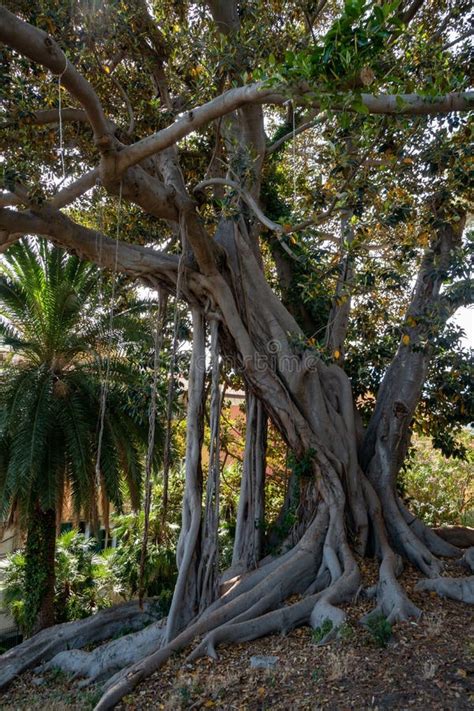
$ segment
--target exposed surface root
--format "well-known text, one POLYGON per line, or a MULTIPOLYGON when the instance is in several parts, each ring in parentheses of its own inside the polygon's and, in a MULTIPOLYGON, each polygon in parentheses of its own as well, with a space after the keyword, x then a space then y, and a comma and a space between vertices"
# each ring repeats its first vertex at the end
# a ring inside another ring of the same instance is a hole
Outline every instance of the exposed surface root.
POLYGON ((313 595, 289 606, 284 606, 278 609, 247 621, 231 623, 210 632, 189 656, 187 660, 192 661, 206 655, 217 659, 216 648, 218 644, 227 643, 235 643, 253 640, 266 635, 278 633, 286 633, 298 626, 308 623, 317 595, 313 595))
POLYGON ((449 578, 441 577, 433 579, 423 580, 418 582, 415 589, 421 591, 434 591, 440 596, 449 598, 466 603, 474 604, 474 576, 463 578, 449 578))
POLYGON ((1 657, 0 680, 0 688, 5 687, 19 674, 49 660, 63 650, 74 648, 79 649, 88 644, 100 642, 125 630, 137 630, 157 620, 160 614, 156 605, 152 599, 144 602, 143 611, 139 606, 138 601, 133 601, 103 610, 87 619, 61 624, 44 630, 8 651, 1 657))
POLYGON ((72 674, 74 678, 83 677, 80 686, 84 686, 109 677, 121 669, 138 661, 162 646, 164 641, 164 621, 159 621, 137 632, 129 634, 102 645, 90 652, 75 649, 61 652, 52 658, 45 666, 45 670, 52 669, 59 669, 64 672, 72 674))
POLYGON ((398 500, 399 508, 403 517, 410 528, 435 556, 450 557, 456 557, 460 555, 459 544, 444 538, 435 531, 427 526, 418 518, 411 513, 405 506, 401 500, 398 500))
POLYGON ((380 503, 370 482, 364 478, 364 491, 374 529, 379 550, 378 552, 381 559, 379 574, 379 581, 376 587, 377 608, 374 612, 383 614, 390 623, 401 621, 414 617, 420 617, 421 611, 409 599, 397 579, 403 567, 401 558, 395 554, 389 543, 382 515, 380 503))
POLYGON ((325 555, 325 562, 331 575, 331 585, 320 593, 311 613, 309 623, 313 629, 319 628, 324 631, 324 624, 330 623, 331 627, 320 640, 321 645, 325 643, 337 634, 338 630, 346 620, 346 613, 337 607, 338 604, 349 601, 355 597, 360 585, 360 571, 345 539, 345 534, 335 526, 330 529, 327 537, 328 541, 325 552, 331 551, 331 556, 325 555), (335 537, 340 541, 337 549, 333 549, 331 544, 335 537), (340 563, 340 574, 334 564, 336 560, 340 563), (332 566, 328 565, 332 555, 333 557, 332 566))
POLYGON ((346 622, 347 616, 343 610, 331 604, 323 599, 317 601, 312 611, 309 623, 313 630, 325 630, 325 624, 330 623, 330 628, 319 641, 320 644, 324 644, 336 636, 338 629, 346 622))
POLYGON ((383 614, 391 624, 413 618, 418 619, 421 615, 421 611, 415 604, 411 602, 398 581, 396 575, 396 567, 395 554, 385 555, 380 567, 379 582, 377 586, 377 607, 375 612, 379 612, 383 614))
POLYGON ((474 573, 474 546, 466 550, 460 562, 465 567, 469 570, 474 573))
POLYGON ((441 538, 456 547, 461 548, 465 548, 474 547, 474 528, 458 526, 447 526, 433 529, 437 536, 441 538))
POLYGON ((399 553, 403 555, 415 565, 422 573, 428 577, 435 577, 439 576, 443 568, 442 564, 435 556, 414 530, 409 526, 401 512, 397 502, 392 492, 388 490, 379 494, 383 508, 384 518, 390 536, 399 553))
MULTIPOLYGON (((80 679, 81 686, 107 678, 105 693, 96 707, 96 711, 112 708, 139 683, 162 666, 173 653, 180 652, 201 639, 188 658, 193 660, 204 655, 217 656, 216 649, 219 644, 244 642, 271 634, 285 633, 300 625, 306 624, 321 631, 319 642, 323 644, 336 634, 346 620, 346 612, 340 605, 355 600, 361 584, 360 570, 347 542, 342 501, 337 491, 337 481, 324 494, 331 506, 320 500, 315 518, 294 548, 278 558, 270 559, 259 568, 231 582, 226 592, 177 636, 164 646, 165 632, 161 623, 150 624, 145 629, 104 644, 90 652, 81 651, 80 647, 89 642, 100 642, 118 631, 111 611, 104 611, 92 619, 60 627, 76 626, 76 632, 60 645, 45 649, 42 645, 33 663, 22 663, 16 672, 49 660, 46 668, 58 667, 80 679), (78 642, 78 629, 92 625, 94 631, 78 642), (284 604, 292 595, 305 593, 304 598, 292 604, 284 604)), ((380 562, 378 583, 374 586, 375 608, 368 616, 380 612, 391 624, 421 615, 420 610, 410 601, 398 580, 403 565, 400 556, 393 551, 386 528, 381 502, 368 480, 361 474, 364 497, 374 536, 375 549, 380 562)), ((417 589, 434 590, 442 595, 466 602, 474 602, 474 578, 454 579, 436 577, 418 584, 417 589)), ((135 616, 143 626, 143 617, 136 604, 131 604, 128 625, 136 629, 135 616)), ((418 539, 398 509, 408 544, 418 539)), ((436 559, 421 542, 419 552, 427 552, 429 559, 425 567, 432 575, 436 559)), ((122 629, 126 625, 123 612, 119 618, 122 629)), ((472 555, 468 550, 465 564, 470 564, 472 555)), ((58 636, 50 631, 49 641, 58 636)))
POLYGON ((303 591, 314 577, 322 559, 322 550, 328 519, 327 507, 322 503, 319 508, 316 518, 290 556, 284 556, 283 562, 276 566, 270 565, 268 574, 252 588, 226 602, 219 606, 214 605, 193 624, 186 629, 166 646, 119 673, 109 681, 107 690, 97 706, 97 711, 113 707, 123 696, 127 694, 144 678, 158 669, 169 657, 173 652, 180 651, 190 644, 198 635, 208 634, 217 628, 224 626, 235 627, 235 623, 245 625, 245 630, 253 626, 257 637, 266 634, 267 625, 274 626, 279 617, 285 618, 281 610, 275 610, 281 615, 268 618, 263 614, 264 623, 262 631, 258 631, 262 625, 255 626, 255 619, 250 619, 281 603, 284 599, 294 592, 303 591))
MULTIPOLYGON (((349 549, 344 542, 341 546, 342 567, 336 550, 332 544, 335 537, 335 527, 331 525, 326 537, 323 556, 323 573, 317 576, 316 580, 335 580, 329 587, 307 597, 299 603, 274 610, 264 615, 260 614, 270 608, 269 601, 264 599, 259 601, 245 613, 207 634, 201 643, 191 654, 189 659, 193 660, 203 655, 216 656, 216 646, 224 642, 242 642, 275 632, 288 631, 301 624, 315 622, 314 627, 318 626, 328 619, 333 623, 334 631, 345 621, 345 614, 333 605, 351 599, 357 590, 360 580, 360 573, 349 549), (324 574, 326 566, 331 569, 329 575, 324 574)), ((294 580, 291 587, 286 586, 284 595, 279 591, 280 600, 284 600, 289 593, 307 588, 301 581, 294 580)))

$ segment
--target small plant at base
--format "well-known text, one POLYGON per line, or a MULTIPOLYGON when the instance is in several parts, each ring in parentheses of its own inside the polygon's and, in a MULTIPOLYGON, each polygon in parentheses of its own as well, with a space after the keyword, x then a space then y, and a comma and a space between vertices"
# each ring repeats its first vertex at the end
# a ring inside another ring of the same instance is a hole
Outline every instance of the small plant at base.
POLYGON ((58 667, 53 667, 50 671, 49 677, 52 682, 56 683, 60 683, 66 680, 67 678, 67 674, 63 670, 58 667))
POLYGON ((383 614, 375 614, 368 618, 366 625, 372 639, 378 647, 385 648, 393 635, 392 627, 383 614))
POLYGON ((80 693, 77 696, 76 701, 84 711, 92 711, 97 704, 102 694, 102 689, 94 688, 80 693))
POLYGON ((350 641, 354 639, 355 635, 355 631, 353 627, 350 623, 344 623, 339 627, 338 632, 338 638, 343 641, 350 641))
POLYGON ((182 703, 187 704, 190 702, 191 698, 191 692, 189 686, 184 686, 180 687, 179 692, 181 699, 182 703))
POLYGON ((333 628, 333 622, 329 619, 325 619, 321 626, 316 627, 312 632, 312 638, 315 643, 320 643, 329 633, 333 628))

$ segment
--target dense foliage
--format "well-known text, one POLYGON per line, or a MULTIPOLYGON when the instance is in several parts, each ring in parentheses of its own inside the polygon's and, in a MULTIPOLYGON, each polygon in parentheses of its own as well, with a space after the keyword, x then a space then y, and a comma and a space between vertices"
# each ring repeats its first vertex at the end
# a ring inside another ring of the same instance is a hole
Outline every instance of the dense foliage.
MULTIPOLYGON (((108 289, 98 289, 98 273, 96 268, 46 243, 25 240, 13 246, 0 265, 0 337, 8 356, 0 372, 0 514, 28 530, 25 571, 29 599, 24 616, 28 616, 33 629, 45 592, 52 583, 50 570, 56 525, 66 506, 75 519, 86 518, 97 528, 100 514, 107 523, 110 502, 119 511, 125 502, 138 509, 141 499, 144 449, 148 440, 148 422, 146 407, 149 395, 150 372, 146 362, 138 366, 134 359, 133 344, 139 343, 142 357, 145 343, 151 345, 148 324, 138 317, 147 305, 129 302, 123 314, 116 314, 112 325, 103 300, 108 289), (101 430, 100 454, 98 443, 101 430)), ((162 423, 158 421, 155 456, 159 459, 162 423)))

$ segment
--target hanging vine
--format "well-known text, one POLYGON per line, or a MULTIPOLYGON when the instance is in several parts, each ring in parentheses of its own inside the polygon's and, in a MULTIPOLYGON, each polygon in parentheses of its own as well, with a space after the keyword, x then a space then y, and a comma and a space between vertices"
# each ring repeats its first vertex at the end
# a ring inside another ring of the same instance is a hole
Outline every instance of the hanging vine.
POLYGON ((211 362, 210 367, 211 381, 210 404, 210 433, 209 462, 206 492, 206 498, 202 529, 201 558, 198 577, 198 588, 200 592, 200 613, 213 601, 217 594, 218 570, 218 544, 220 481, 220 419, 221 403, 219 383, 220 373, 218 332, 219 324, 218 319, 214 316, 209 319, 211 362))
POLYGON ((159 303, 154 334, 154 353, 153 372, 150 393, 148 444, 146 460, 145 475, 144 527, 140 559, 138 591, 140 608, 143 608, 143 599, 145 591, 145 569, 149 531, 152 485, 152 473, 155 443, 157 404, 157 394, 158 378, 164 334, 168 298, 166 292, 159 290, 159 303))

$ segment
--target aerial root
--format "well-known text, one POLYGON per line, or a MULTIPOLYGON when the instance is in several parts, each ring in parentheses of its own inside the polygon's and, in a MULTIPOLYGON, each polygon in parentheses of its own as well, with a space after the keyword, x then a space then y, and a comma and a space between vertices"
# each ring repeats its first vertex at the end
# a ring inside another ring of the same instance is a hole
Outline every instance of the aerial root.
MULTIPOLYGON (((233 590, 228 601, 224 595, 222 602, 205 611, 194 623, 182 632, 166 646, 154 652, 131 666, 125 668, 109 680, 104 694, 96 707, 96 711, 112 708, 125 695, 131 692, 138 683, 158 669, 165 663, 172 653, 181 651, 200 635, 205 635, 206 645, 212 655, 215 648, 209 635, 215 630, 223 628, 233 628, 232 635, 248 635, 251 629, 257 638, 279 628, 286 622, 292 626, 292 613, 285 612, 285 608, 266 612, 280 604, 289 596, 295 593, 303 592, 314 577, 322 559, 322 549, 328 527, 328 513, 326 504, 320 503, 315 519, 290 555, 284 555, 277 565, 269 565, 264 576, 252 576, 259 581, 248 590, 245 579, 233 590)), ((308 619, 315 601, 309 598, 305 601, 306 619, 308 619)), ((296 620, 300 613, 296 607, 296 620)))
POLYGON ((414 589, 420 591, 432 591, 436 593, 440 596, 470 604, 474 604, 474 576, 462 578, 451 578, 445 577, 433 578, 419 581, 414 589))

